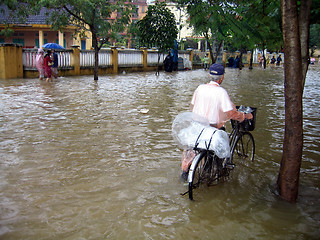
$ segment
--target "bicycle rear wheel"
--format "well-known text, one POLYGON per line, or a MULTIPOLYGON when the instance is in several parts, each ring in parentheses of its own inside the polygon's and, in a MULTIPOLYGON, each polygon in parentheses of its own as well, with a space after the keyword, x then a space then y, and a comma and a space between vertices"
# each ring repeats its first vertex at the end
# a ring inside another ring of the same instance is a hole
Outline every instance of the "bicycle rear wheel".
POLYGON ((235 143, 232 147, 231 154, 231 162, 232 164, 243 163, 253 162, 254 158, 255 150, 255 146, 254 139, 251 133, 249 132, 243 132, 241 136, 237 138, 235 143))
POLYGON ((207 152, 202 152, 197 155, 194 159, 190 168, 188 177, 189 187, 188 185, 189 199, 193 200, 195 192, 197 192, 202 186, 206 186, 208 185, 217 178, 217 176, 218 170, 216 162, 213 155, 209 152, 205 151, 207 152))

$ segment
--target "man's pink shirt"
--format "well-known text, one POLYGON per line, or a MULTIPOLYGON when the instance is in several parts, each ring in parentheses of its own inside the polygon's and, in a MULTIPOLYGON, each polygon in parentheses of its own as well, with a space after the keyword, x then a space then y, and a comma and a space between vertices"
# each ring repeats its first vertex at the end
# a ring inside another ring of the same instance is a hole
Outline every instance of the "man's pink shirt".
POLYGON ((199 115, 208 119, 209 123, 218 125, 222 123, 224 124, 228 119, 226 112, 230 111, 234 109, 234 105, 231 100, 226 90, 217 83, 213 81, 207 84, 203 84, 198 87, 194 93, 191 103, 194 107, 193 108, 193 112, 199 115))

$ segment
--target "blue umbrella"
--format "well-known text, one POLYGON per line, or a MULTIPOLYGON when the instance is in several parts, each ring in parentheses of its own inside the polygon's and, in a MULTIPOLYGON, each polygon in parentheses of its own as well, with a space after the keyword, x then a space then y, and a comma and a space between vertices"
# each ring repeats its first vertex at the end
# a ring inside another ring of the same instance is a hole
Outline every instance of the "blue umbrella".
POLYGON ((42 48, 51 49, 65 49, 65 48, 58 44, 54 43, 47 43, 43 45, 42 48))

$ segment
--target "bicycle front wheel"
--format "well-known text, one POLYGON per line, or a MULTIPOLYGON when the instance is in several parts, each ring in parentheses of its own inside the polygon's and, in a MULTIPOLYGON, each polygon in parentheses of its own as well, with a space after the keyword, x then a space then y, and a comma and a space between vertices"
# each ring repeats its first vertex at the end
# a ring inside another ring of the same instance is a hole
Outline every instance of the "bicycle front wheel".
POLYGON ((231 163, 234 164, 242 163, 243 164, 250 162, 253 162, 254 158, 255 150, 255 146, 254 139, 251 133, 249 132, 244 132, 237 138, 235 143, 232 148, 231 153, 231 163))
POLYGON ((209 152, 201 152, 195 157, 189 170, 188 180, 189 184, 188 188, 189 196, 189 200, 193 200, 194 195, 201 187, 202 186, 206 186, 210 184, 217 176, 216 176, 218 172, 216 161, 215 163, 214 158, 209 152))

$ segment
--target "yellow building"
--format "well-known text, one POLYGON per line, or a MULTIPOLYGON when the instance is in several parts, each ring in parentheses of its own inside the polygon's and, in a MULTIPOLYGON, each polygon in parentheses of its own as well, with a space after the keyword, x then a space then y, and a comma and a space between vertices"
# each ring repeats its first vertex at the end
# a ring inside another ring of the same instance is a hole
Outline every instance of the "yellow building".
POLYGON ((0 34, 0 43, 18 43, 27 48, 41 47, 44 43, 57 43, 66 48, 69 48, 73 45, 81 43, 81 39, 75 40, 72 36, 75 31, 75 27, 70 26, 62 30, 62 32, 58 31, 52 31, 51 26, 47 24, 47 13, 49 13, 49 10, 45 8, 41 9, 38 15, 32 15, 26 18, 23 22, 17 17, 15 18, 10 15, 10 11, 5 5, 1 5, 0 10, 3 14, 0 15, 0 31, 4 29, 9 27, 14 31, 12 35, 8 37, 0 34))

